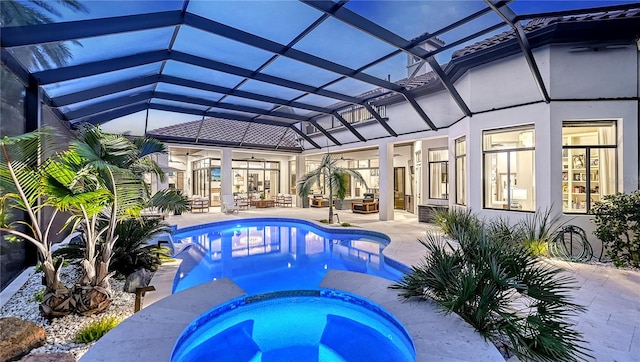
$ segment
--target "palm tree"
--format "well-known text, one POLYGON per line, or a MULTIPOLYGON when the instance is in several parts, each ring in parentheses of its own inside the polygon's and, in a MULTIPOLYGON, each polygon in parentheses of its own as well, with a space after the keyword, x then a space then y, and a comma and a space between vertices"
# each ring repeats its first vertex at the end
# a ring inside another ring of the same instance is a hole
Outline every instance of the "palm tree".
POLYGON ((299 181, 297 185, 297 192, 298 196, 305 198, 309 196, 314 185, 319 184, 323 180, 328 187, 329 193, 329 215, 328 220, 330 225, 333 223, 333 198, 334 194, 338 199, 343 200, 346 194, 348 182, 345 176, 351 176, 358 182, 362 183, 366 187, 366 182, 361 174, 357 171, 341 167, 337 165, 338 159, 332 159, 331 154, 326 154, 323 158, 317 169, 311 171, 303 176, 299 181))
POLYGON ((72 211, 74 215, 68 221, 82 232, 85 244, 85 256, 81 263, 82 277, 74 293, 77 313, 92 314, 99 313, 107 309, 111 302, 111 294, 109 265, 118 236, 116 235, 117 224, 125 219, 139 216, 149 197, 147 187, 142 178, 144 172, 154 172, 161 178, 165 175, 150 156, 159 152, 165 152, 164 144, 152 139, 141 139, 131 142, 124 136, 103 133, 98 127, 88 127, 81 130, 78 139, 71 142, 68 151, 59 155, 56 162, 51 163, 47 169, 47 192, 53 203, 62 210, 72 211), (85 195, 92 195, 92 199, 87 199, 85 195))
POLYGON ((3 221, 0 230, 14 235, 33 244, 38 252, 38 258, 44 272, 43 284, 45 285, 45 293, 40 306, 41 312, 47 317, 62 316, 68 314, 73 306, 71 291, 60 281, 59 272, 64 260, 60 259, 54 264, 51 253, 51 242, 49 238, 52 222, 58 210, 54 208, 51 218, 44 228, 40 225, 38 215, 43 208, 51 205, 45 195, 45 187, 43 172, 44 168, 39 167, 37 161, 45 151, 40 144, 50 144, 50 142, 41 142, 43 138, 48 138, 48 133, 43 130, 0 140, 0 147, 2 154, 0 165, 0 188, 3 192, 3 206, 0 212, 3 221), (27 215, 27 221, 17 221, 12 223, 7 220, 6 215, 9 206, 22 211, 27 215), (25 226, 29 231, 27 233, 15 227, 20 225, 25 226))

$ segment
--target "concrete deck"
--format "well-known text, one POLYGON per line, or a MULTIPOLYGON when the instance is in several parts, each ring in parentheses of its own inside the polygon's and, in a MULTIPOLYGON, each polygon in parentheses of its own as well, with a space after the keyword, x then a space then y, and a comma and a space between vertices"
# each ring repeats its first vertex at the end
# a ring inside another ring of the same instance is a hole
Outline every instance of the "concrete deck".
MULTIPOLYGON (((618 269, 602 266, 550 261, 573 275, 582 287, 574 292, 575 301, 587 307, 587 311, 576 320, 576 327, 585 337, 596 361, 640 361, 640 272, 618 269)), ((164 293, 149 293, 145 299, 146 308, 130 318, 95 344, 84 357, 83 361, 117 360, 122 361, 167 360, 176 339, 187 324, 201 313, 221 303, 245 293, 230 281, 216 281, 224 284, 224 293, 216 286, 217 292, 213 294, 207 286, 193 288, 166 299, 162 299, 164 293)), ((405 324, 414 338, 417 350, 428 354, 419 354, 417 361, 434 360, 450 361, 501 360, 496 350, 482 341, 456 316, 443 316, 432 303, 403 303, 398 301, 394 291, 389 290, 374 277, 346 272, 332 272, 327 275, 321 286, 352 292, 381 304, 405 324)), ((432 225, 417 222, 417 216, 396 210, 393 221, 378 221, 378 214, 354 214, 349 211, 337 211, 341 222, 349 222, 355 227, 382 232, 390 236, 392 242, 384 251, 385 256, 409 265, 415 264, 423 256, 423 248, 416 240, 424 235, 426 230, 438 230, 432 225)), ((211 208, 209 213, 170 216, 168 222, 179 227, 235 218, 268 217, 297 217, 315 221, 327 218, 328 209, 275 208, 242 210, 239 214, 225 215, 216 208, 211 208)), ((156 286, 172 281, 172 270, 167 270, 151 282, 156 286)))

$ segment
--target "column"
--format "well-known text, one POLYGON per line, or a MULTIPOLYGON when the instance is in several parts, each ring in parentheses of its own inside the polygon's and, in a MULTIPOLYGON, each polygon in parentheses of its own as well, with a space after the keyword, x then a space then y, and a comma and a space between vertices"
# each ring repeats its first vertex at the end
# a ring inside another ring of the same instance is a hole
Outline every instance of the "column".
MULTIPOLYGON (((306 158, 305 156, 299 155, 300 156, 296 156, 296 183, 303 177, 306 171, 306 166, 305 162, 306 158)), ((303 199, 298 196, 297 195, 297 190, 296 192, 295 198, 296 202, 296 206, 299 207, 304 207, 305 203, 304 205, 303 199)), ((308 202, 308 197, 306 201, 308 202)))
POLYGON ((393 172, 393 151, 394 147, 393 144, 388 143, 379 146, 379 218, 381 221, 392 220, 394 219, 394 195, 393 172))
POLYGON ((232 149, 222 149, 221 183, 221 195, 233 195, 233 181, 232 158, 232 149))

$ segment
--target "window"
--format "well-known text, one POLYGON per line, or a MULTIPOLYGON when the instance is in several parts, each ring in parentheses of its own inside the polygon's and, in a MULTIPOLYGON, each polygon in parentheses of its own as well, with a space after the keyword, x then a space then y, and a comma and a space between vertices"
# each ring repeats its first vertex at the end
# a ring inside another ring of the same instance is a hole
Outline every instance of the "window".
POLYGON ((461 205, 466 205, 466 141, 465 136, 455 140, 455 172, 456 182, 455 186, 456 200, 456 204, 461 205))
POLYGON ((434 199, 448 199, 448 149, 429 150, 428 153, 429 163, 428 167, 429 171, 429 198, 434 199))
POLYGON ((509 210, 530 211, 535 211, 535 131, 533 126, 488 131, 483 132, 484 192, 484 208, 509 210))
POLYGON ((602 196, 616 193, 617 180, 616 175, 617 163, 616 126, 615 121, 603 121, 599 122, 563 122, 562 177, 562 198, 563 212, 570 213, 587 213, 595 201, 601 201, 602 196))

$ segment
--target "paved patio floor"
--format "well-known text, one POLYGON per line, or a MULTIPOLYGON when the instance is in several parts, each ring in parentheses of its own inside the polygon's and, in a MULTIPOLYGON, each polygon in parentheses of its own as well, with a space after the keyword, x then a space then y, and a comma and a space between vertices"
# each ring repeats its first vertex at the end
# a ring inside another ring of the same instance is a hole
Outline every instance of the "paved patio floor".
MULTIPOLYGON (((636 271, 616 269, 608 266, 573 263, 551 260, 553 264, 561 267, 574 276, 581 288, 573 292, 576 302, 587 307, 587 311, 576 320, 576 327, 585 337, 596 361, 640 361, 640 272, 636 271)), ((392 242, 384 251, 385 255, 408 265, 414 264, 421 259, 424 251, 422 245, 417 242, 418 238, 424 236, 427 230, 439 230, 434 225, 419 223, 416 215, 402 211, 396 211, 392 221, 379 221, 379 214, 354 214, 349 211, 336 210, 340 222, 349 222, 355 227, 382 232, 388 235, 392 242)), ((171 216, 167 219, 168 223, 183 227, 203 223, 236 218, 269 217, 291 217, 317 221, 328 217, 328 209, 275 208, 242 210, 237 214, 225 215, 217 208, 212 207, 208 213, 185 214, 178 216, 171 216)))

